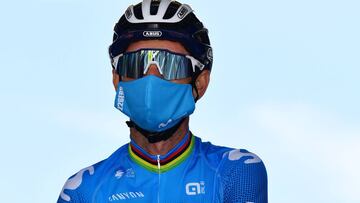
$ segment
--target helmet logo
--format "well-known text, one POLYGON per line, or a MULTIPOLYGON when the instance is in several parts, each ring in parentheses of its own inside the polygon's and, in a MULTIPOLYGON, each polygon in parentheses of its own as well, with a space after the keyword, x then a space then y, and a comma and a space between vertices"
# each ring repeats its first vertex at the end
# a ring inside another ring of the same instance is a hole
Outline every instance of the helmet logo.
POLYGON ((162 36, 162 32, 160 31, 144 31, 143 34, 144 37, 148 37, 157 38, 162 36))
POLYGON ((209 48, 207 51, 207 57, 211 62, 213 59, 213 55, 212 48, 209 48))
POLYGON ((183 17, 187 15, 185 14, 187 14, 189 10, 185 7, 183 7, 178 11, 177 15, 180 19, 185 18, 183 17))
POLYGON ((129 19, 132 17, 132 13, 131 8, 128 8, 125 13, 126 18, 129 19))

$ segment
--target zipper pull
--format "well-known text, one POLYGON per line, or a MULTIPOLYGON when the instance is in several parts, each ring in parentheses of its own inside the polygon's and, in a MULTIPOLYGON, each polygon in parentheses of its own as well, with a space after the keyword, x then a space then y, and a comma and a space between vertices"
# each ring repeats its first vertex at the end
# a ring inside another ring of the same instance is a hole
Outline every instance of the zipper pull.
POLYGON ((160 164, 160 155, 157 155, 157 159, 158 169, 160 170, 161 165, 160 164))

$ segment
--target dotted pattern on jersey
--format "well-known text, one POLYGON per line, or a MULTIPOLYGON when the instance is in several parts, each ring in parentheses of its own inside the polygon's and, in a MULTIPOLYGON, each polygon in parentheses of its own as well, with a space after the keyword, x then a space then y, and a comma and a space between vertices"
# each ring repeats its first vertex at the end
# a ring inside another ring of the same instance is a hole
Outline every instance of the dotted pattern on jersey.
POLYGON ((77 191, 71 190, 66 190, 66 194, 67 194, 72 198, 70 199, 72 200, 68 201, 63 200, 60 196, 57 202, 58 203, 87 203, 91 201, 87 198, 87 196, 77 191))
POLYGON ((250 164, 245 164, 244 161, 252 157, 245 156, 238 160, 234 161, 227 160, 224 164, 224 168, 221 176, 221 180, 223 188, 223 203, 244 203, 248 202, 261 203, 267 203, 267 182, 266 171, 264 166, 262 162, 258 163, 250 164))

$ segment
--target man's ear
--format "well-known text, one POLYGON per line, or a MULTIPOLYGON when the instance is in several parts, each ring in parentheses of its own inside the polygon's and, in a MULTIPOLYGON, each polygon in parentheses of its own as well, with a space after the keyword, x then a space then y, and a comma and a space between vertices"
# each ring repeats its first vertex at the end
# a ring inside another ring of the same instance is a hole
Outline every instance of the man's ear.
POLYGON ((116 73, 115 69, 112 70, 113 80, 113 84, 116 91, 117 89, 117 87, 120 80, 120 76, 116 73))
MULTIPOLYGON (((201 72, 201 73, 197 78, 195 82, 195 86, 196 86, 198 94, 198 99, 200 99, 205 93, 209 84, 210 80, 210 72, 209 70, 205 70, 201 72)), ((193 90, 193 93, 196 97, 196 93, 195 90, 193 90)))

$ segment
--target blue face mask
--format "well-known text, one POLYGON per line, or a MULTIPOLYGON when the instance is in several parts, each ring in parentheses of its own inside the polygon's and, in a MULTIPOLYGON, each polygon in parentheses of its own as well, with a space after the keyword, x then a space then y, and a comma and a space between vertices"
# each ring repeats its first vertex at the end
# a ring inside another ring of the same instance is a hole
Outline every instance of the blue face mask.
POLYGON ((189 84, 178 84, 164 80, 156 76, 150 75, 136 80, 125 82, 119 82, 114 106, 126 115, 136 124, 140 127, 151 132, 162 132, 176 125, 184 118, 192 114, 195 109, 195 104, 192 92, 192 86, 189 84))

